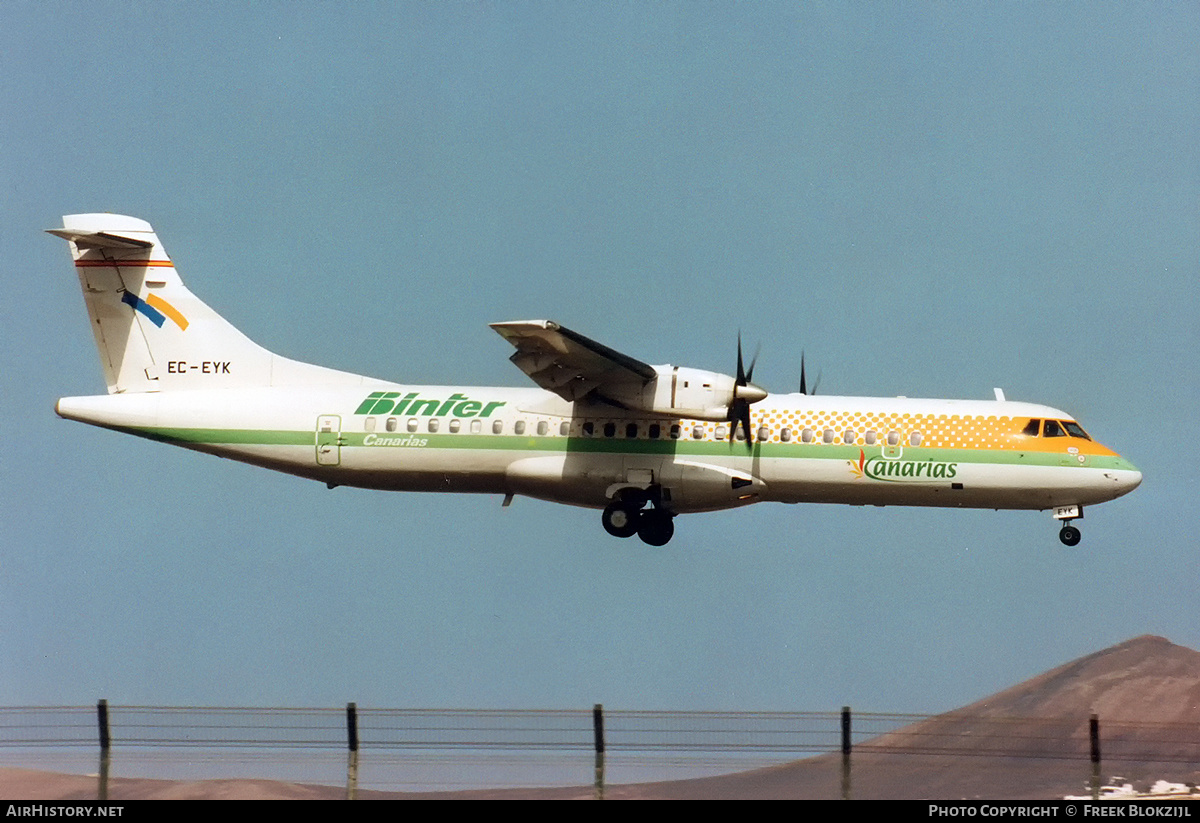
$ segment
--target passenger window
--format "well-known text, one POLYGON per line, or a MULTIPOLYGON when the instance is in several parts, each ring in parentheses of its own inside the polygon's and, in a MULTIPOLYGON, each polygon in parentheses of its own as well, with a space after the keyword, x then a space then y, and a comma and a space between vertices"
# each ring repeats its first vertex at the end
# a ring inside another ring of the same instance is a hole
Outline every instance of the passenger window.
POLYGON ((899 445, 900 439, 899 433, 893 430, 888 432, 886 439, 887 445, 894 447, 899 445))
POLYGON ((374 432, 376 428, 376 418, 372 416, 365 418, 364 425, 365 431, 370 432, 374 432))
POLYGON ((482 422, 478 419, 473 419, 470 424, 470 429, 471 433, 476 434, 480 433, 482 429, 482 422))
POLYGON ((724 440, 726 436, 727 430, 725 426, 722 424, 717 426, 715 433, 715 439, 720 440, 724 440))
POLYGON ((1060 437, 1065 436, 1065 432, 1057 421, 1051 420, 1046 420, 1044 426, 1044 437, 1060 437))
POLYGON ((1034 437, 1038 436, 1041 421, 1037 419, 1031 419, 1021 433, 1022 435, 1034 437))
POLYGON ((692 437, 696 440, 700 440, 704 438, 705 432, 703 425, 694 425, 692 432, 692 437))
POLYGON ((638 432, 638 424, 634 423, 628 423, 626 426, 625 437, 629 439, 633 439, 637 438, 638 432))
POLYGON ((679 424, 671 424, 669 431, 669 435, 671 439, 679 439, 681 435, 681 428, 679 424))
POLYGON ((461 429, 461 421, 457 419, 452 419, 449 424, 449 431, 452 433, 458 433, 461 429))
POLYGON ((661 428, 659 424, 650 424, 648 431, 648 435, 650 439, 659 439, 661 435, 661 428))
POLYGON ((559 432, 560 436, 569 436, 570 426, 569 422, 564 420, 560 423, 559 432))
POLYGON ((865 433, 865 441, 866 445, 875 445, 877 441, 877 432, 873 430, 870 430, 865 433))
POLYGON ((547 421, 539 421, 537 424, 537 434, 540 436, 544 436, 548 433, 549 425, 547 421))
POLYGON ((824 443, 829 444, 833 443, 836 436, 835 432, 831 429, 825 429, 823 432, 823 436, 822 438, 824 443))
POLYGON ((856 436, 856 432, 851 429, 847 429, 843 434, 843 443, 849 445, 855 444, 856 436))
POLYGON ((923 437, 922 433, 918 431, 914 431, 910 436, 909 441, 910 445, 915 447, 920 446, 922 441, 923 437))
POLYGON ((592 437, 594 434, 594 424, 592 421, 588 421, 583 424, 582 430, 583 436, 588 437, 592 437))
POLYGON ((419 420, 416 418, 410 418, 407 422, 406 427, 408 432, 414 432, 418 431, 419 424, 419 420))
POLYGON ((522 420, 517 420, 514 425, 514 433, 518 435, 523 435, 525 431, 526 427, 526 421, 522 420))
POLYGON ((615 423, 609 422, 604 425, 604 436, 608 438, 614 437, 616 429, 615 423))
POLYGON ((758 430, 756 435, 756 439, 761 442, 768 440, 770 436, 769 429, 765 426, 760 426, 758 430))
POLYGON ((492 430, 494 434, 502 434, 504 425, 502 420, 495 420, 493 423, 492 430))
POLYGON ((786 427, 782 429, 781 428, 780 437, 781 442, 790 442, 792 436, 792 432, 790 428, 786 427))
POLYGON ((393 417, 387 419, 385 428, 389 432, 395 432, 397 429, 397 419, 393 417))
POLYGON ((437 418, 430 418, 428 422, 428 428, 429 432, 437 432, 440 427, 440 420, 437 418))
POLYGON ((814 438, 814 433, 813 429, 809 428, 804 428, 801 434, 801 438, 802 442, 807 444, 812 442, 814 438))

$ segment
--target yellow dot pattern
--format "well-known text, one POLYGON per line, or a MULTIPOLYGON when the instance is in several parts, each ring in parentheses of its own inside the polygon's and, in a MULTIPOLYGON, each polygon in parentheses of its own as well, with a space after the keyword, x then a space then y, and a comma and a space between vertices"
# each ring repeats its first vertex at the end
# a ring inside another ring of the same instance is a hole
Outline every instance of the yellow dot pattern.
MULTIPOLYGON (((949 414, 894 414, 858 411, 795 411, 776 409, 752 415, 752 430, 756 441, 776 443, 787 442, 800 443, 805 429, 811 429, 811 444, 831 443, 837 445, 885 445, 889 434, 894 432, 899 445, 911 446, 914 432, 920 435, 920 446, 934 448, 994 449, 1014 448, 1013 437, 1019 427, 1011 417, 949 414), (790 430, 790 438, 785 442, 783 436, 785 430, 790 430), (826 429, 833 433, 831 440, 826 437, 826 429)), ((705 433, 704 440, 726 440, 730 435, 732 424, 684 420, 684 436, 690 438, 695 426, 703 427, 705 433)))
MULTIPOLYGON (((896 446, 940 449, 1007 450, 1058 452, 1069 446, 1081 453, 1111 454, 1106 448, 1094 441, 1071 438, 1047 438, 1026 436, 1021 433, 1029 418, 1003 415, 933 413, 902 413, 882 411, 796 410, 772 408, 751 412, 751 433, 753 442, 814 445, 896 446), (804 439, 805 429, 810 430, 810 439, 804 439), (889 443, 889 435, 893 435, 894 443, 889 443)), ((683 419, 668 421, 636 421, 633 438, 650 439, 650 425, 659 424, 657 439, 669 439, 672 425, 679 426, 677 440, 706 442, 728 442, 734 435, 734 425, 727 421, 712 422, 683 419)), ((627 418, 599 419, 591 420, 591 433, 586 432, 584 421, 576 419, 571 427, 573 436, 629 438, 626 426, 634 420, 627 418), (613 425, 613 435, 605 435, 605 425, 613 425)), ((739 426, 738 439, 745 439, 739 426)))
POLYGON ((912 445, 910 439, 914 433, 920 434, 920 445, 933 448, 963 448, 972 449, 1007 448, 1015 425, 1011 417, 946 414, 903 414, 856 411, 852 412, 829 411, 793 412, 786 410, 770 410, 754 421, 758 426, 766 426, 770 434, 769 442, 782 442, 782 430, 791 429, 791 441, 799 440, 804 429, 813 429, 813 442, 824 442, 823 432, 827 429, 834 431, 834 443, 846 445, 868 445, 868 433, 874 433, 875 445, 885 443, 889 433, 896 432, 901 445, 912 445))

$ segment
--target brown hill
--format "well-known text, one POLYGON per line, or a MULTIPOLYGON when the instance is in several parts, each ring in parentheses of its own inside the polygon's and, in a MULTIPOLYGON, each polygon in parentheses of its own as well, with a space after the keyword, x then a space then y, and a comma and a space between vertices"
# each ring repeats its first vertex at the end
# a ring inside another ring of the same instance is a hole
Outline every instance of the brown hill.
MULTIPOLYGON (((987 798, 992 799, 1042 799, 1082 793, 1091 777, 1089 717, 1098 714, 1103 777, 1119 774, 1136 783, 1148 784, 1160 778, 1178 782, 1200 782, 1200 653, 1155 636, 1141 636, 1076 660, 958 710, 931 718, 856 746, 852 758, 852 796, 856 798, 925 799, 987 798)), ((833 798, 841 796, 841 756, 827 755, 776 767, 705 779, 615 788, 609 796, 676 798, 833 798)))
POLYGON ((1162 636, 1144 635, 1076 660, 958 710, 976 716, 1012 716, 1064 717, 1095 713, 1104 720, 1143 723, 1200 723, 1200 652, 1174 644, 1162 636))
MULTIPOLYGON (((1071 662, 963 708, 928 719, 856 745, 852 759, 851 794, 854 798, 929 799, 1050 799, 1083 792, 1091 776, 1089 715, 1099 715, 1104 778, 1117 774, 1146 785, 1159 778, 1180 782, 1200 782, 1200 653, 1159 637, 1141 636, 1071 662)), ((608 787, 609 799, 812 799, 842 796, 841 755, 825 755, 773 767, 711 778, 608 787)), ((254 780, 219 780, 184 782, 121 778, 110 782, 110 799, 332 799, 344 796, 344 788, 254 780)), ((54 800, 95 798, 96 778, 0 768, 0 798, 54 800)), ((501 790, 452 793, 407 793, 359 792, 362 798, 531 798, 591 798, 592 787, 554 789, 501 790)))

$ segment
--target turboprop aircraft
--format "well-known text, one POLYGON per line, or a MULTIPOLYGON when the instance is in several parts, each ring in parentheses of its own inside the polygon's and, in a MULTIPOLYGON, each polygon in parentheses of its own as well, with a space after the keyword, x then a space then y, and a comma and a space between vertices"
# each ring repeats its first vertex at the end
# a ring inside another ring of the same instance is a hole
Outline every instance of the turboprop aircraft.
POLYGON ((108 387, 108 395, 61 398, 55 411, 65 418, 217 455, 339 486, 405 491, 495 493, 508 505, 517 494, 602 510, 602 526, 617 538, 636 535, 652 546, 671 540, 675 516, 767 501, 1048 510, 1063 523, 1059 537, 1066 546, 1078 544, 1083 507, 1120 497, 1138 486, 1142 475, 1131 463, 1088 436, 1071 415, 1047 406, 1009 401, 996 389, 994 401, 818 396, 808 393, 802 365, 800 393, 771 394, 754 384, 739 347, 735 375, 641 362, 548 320, 494 323, 492 327, 516 349, 509 359, 537 385, 527 388, 410 385, 367 377, 283 358, 254 343, 187 290, 149 223, 113 213, 64 216, 64 227, 49 232, 69 242, 108 387))

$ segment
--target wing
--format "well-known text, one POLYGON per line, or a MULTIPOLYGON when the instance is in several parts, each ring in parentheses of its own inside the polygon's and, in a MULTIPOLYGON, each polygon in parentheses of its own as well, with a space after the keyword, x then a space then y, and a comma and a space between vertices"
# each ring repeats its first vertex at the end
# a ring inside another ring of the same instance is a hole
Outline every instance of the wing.
POLYGON ((536 320, 489 324, 518 350, 509 359, 539 386, 557 394, 567 401, 576 401, 594 392, 599 398, 637 392, 658 375, 652 366, 618 352, 551 321, 536 320))

